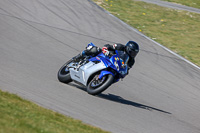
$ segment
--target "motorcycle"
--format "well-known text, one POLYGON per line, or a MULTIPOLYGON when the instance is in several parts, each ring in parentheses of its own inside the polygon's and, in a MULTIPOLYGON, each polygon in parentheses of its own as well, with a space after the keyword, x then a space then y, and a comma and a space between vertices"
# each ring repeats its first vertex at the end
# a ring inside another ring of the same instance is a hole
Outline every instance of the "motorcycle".
MULTIPOLYGON (((88 93, 92 95, 96 95, 102 92, 108 88, 112 84, 117 82, 121 79, 122 79, 126 76, 128 72, 128 68, 127 63, 129 59, 129 57, 125 52, 121 51, 115 50, 113 54, 109 57, 110 56, 105 56, 102 52, 95 57, 88 56, 78 62, 74 61, 73 58, 66 63, 59 69, 58 74, 58 80, 63 83, 69 83, 73 81, 81 84, 85 86, 88 93)), ((87 47, 95 46, 93 43, 89 43, 87 47)))

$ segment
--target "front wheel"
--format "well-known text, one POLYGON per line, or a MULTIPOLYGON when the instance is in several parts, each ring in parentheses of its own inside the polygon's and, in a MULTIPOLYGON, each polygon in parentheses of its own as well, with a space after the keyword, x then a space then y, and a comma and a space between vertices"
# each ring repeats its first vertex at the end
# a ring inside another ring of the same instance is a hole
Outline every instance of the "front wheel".
POLYGON ((94 76, 94 77, 89 83, 87 87, 87 92, 92 95, 96 95, 104 91, 105 90, 113 83, 114 79, 113 75, 109 74, 107 75, 106 75, 100 79, 99 80, 98 75, 94 76))
POLYGON ((60 68, 57 75, 58 76, 58 80, 63 83, 68 83, 72 81, 69 70, 67 68, 67 63, 68 65, 71 61, 72 60, 69 61, 60 68))

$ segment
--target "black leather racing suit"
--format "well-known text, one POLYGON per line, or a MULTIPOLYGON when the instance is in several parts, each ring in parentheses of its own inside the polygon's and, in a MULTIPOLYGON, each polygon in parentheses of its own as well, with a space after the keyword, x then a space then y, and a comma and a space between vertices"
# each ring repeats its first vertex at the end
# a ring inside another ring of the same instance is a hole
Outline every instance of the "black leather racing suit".
MULTIPOLYGON (((99 54, 99 53, 103 51, 98 47, 91 47, 89 48, 85 48, 87 49, 83 51, 82 54, 83 55, 91 56, 89 55, 94 56, 95 56, 99 54)), ((118 44, 109 45, 111 44, 105 44, 104 47, 107 47, 108 51, 112 52, 111 53, 115 51, 115 50, 124 51, 125 51, 125 48, 126 46, 122 44, 118 43, 118 44)), ((128 64, 128 69, 132 68, 133 64, 134 66, 135 60, 135 59, 129 56, 129 60, 127 64, 128 64)))

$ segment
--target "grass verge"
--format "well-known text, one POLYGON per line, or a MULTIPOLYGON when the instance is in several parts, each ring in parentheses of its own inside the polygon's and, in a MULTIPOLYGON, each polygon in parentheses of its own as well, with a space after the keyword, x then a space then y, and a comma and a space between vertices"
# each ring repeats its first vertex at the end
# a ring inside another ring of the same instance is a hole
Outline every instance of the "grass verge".
POLYGON ((3 133, 106 133, 106 132, 94 127, 84 124, 80 121, 76 120, 73 119, 60 114, 41 107, 31 102, 24 100, 16 95, 7 93, 0 90, 0 132, 3 133))
POLYGON ((163 1, 174 2, 175 3, 184 5, 196 8, 199 8, 200 10, 200 0, 165 0, 163 1))
POLYGON ((200 66, 200 28, 200 14, 192 13, 185 11, 181 11, 163 7, 139 1, 129 0, 92 0, 102 7, 123 21, 137 29, 144 34, 172 50, 176 53, 180 55, 194 63, 200 66))

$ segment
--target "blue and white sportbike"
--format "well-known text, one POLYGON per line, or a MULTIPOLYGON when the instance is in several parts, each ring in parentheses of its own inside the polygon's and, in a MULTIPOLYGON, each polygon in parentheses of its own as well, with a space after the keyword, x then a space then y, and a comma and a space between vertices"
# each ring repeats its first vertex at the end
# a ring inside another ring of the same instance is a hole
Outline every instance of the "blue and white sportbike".
MULTIPOLYGON (((87 92, 92 95, 96 95, 104 91, 105 90, 112 84, 119 81, 119 79, 123 78, 127 75, 128 71, 128 68, 127 63, 129 59, 128 55, 122 51, 120 51, 116 50, 110 57, 104 55, 102 52, 95 57, 86 57, 80 61, 76 62, 72 59, 63 65, 58 72, 58 80, 61 82, 65 83, 69 83, 73 81, 77 83, 81 83, 83 85, 87 88, 87 92)), ((93 45, 95 44, 91 43, 87 45, 89 46, 95 46, 93 45)))

